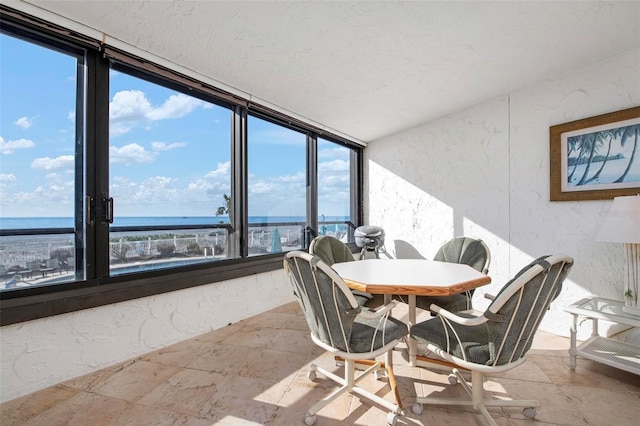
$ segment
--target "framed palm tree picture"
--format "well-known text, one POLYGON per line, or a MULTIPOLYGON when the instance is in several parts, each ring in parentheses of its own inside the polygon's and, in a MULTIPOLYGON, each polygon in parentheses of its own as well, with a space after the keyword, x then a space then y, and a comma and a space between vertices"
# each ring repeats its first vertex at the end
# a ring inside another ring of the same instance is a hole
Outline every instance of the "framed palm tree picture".
POLYGON ((557 125, 550 126, 550 201, 570 201, 612 199, 617 196, 640 194, 640 106, 557 125))

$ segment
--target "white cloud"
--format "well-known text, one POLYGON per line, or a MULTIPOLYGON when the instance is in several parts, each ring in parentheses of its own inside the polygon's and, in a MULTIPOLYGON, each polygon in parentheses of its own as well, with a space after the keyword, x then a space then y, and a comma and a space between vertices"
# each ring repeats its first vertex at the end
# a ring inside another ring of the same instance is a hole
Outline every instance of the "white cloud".
POLYGON ((228 161, 224 163, 218 163, 216 169, 209 172, 205 175, 205 178, 212 178, 225 177, 229 176, 230 170, 230 161, 228 161))
POLYGON ((297 183, 306 182, 306 176, 305 172, 298 172, 297 174, 291 175, 285 175, 276 177, 275 180, 281 183, 297 183))
POLYGON ((258 194, 271 193, 275 191, 275 187, 276 186, 271 183, 264 181, 258 181, 249 186, 249 194, 258 194))
POLYGON ((9 174, 0 174, 0 183, 4 183, 4 184, 16 182, 17 178, 16 177, 13 173, 9 174))
POLYGON ((218 163, 217 168, 208 172, 202 177, 188 184, 186 190, 202 198, 202 194, 206 193, 213 196, 213 197, 222 199, 222 194, 230 192, 230 162, 228 161, 224 163, 218 163))
POLYGON ((109 117, 111 121, 126 120, 130 121, 131 120, 140 121, 144 119, 146 115, 152 108, 143 91, 133 90, 131 91, 121 91, 116 93, 110 103, 109 117))
POLYGON ((74 122, 75 120, 76 114, 74 110, 68 112, 67 117, 69 120, 74 122))
POLYGON ((252 144, 253 143, 275 145, 298 146, 306 146, 306 136, 301 133, 281 127, 269 127, 268 129, 261 131, 250 131, 250 139, 252 144))
POLYGON ((151 163, 155 158, 158 153, 145 150, 145 148, 135 142, 121 147, 111 146, 109 148, 109 157, 111 163, 123 163, 127 165, 138 163, 151 163))
POLYGON ((172 95, 165 101, 163 105, 158 108, 153 108, 147 112, 147 118, 154 121, 158 120, 184 117, 196 108, 207 104, 203 101, 183 94, 178 94, 176 95, 172 95))
POLYGON ((201 100, 183 94, 171 95, 160 107, 154 107, 147 98, 144 92, 137 90, 132 90, 128 91, 121 91, 115 94, 110 104, 110 136, 117 136, 128 132, 134 127, 138 125, 145 125, 146 123, 160 120, 184 117, 198 107, 205 107, 209 104, 201 100))
POLYGON ((31 164, 31 168, 38 170, 46 170, 44 171, 67 169, 73 169, 74 165, 74 155, 65 155, 55 158, 43 157, 35 159, 31 164))
POLYGON ((0 153, 5 154, 11 154, 14 150, 18 149, 22 149, 31 148, 35 145, 33 141, 26 139, 11 140, 6 142, 1 136, 0 138, 0 153))
POLYGON ((327 173, 334 172, 349 172, 350 168, 350 164, 348 161, 338 160, 334 160, 332 161, 328 161, 318 162, 318 168, 319 172, 323 172, 327 173))
POLYGON ((336 147, 330 148, 318 149, 318 159, 334 159, 349 160, 349 154, 350 150, 346 148, 337 146, 336 147))
POLYGON ((181 142, 177 142, 169 144, 168 144, 164 142, 152 142, 151 145, 153 150, 156 151, 165 151, 186 146, 186 143, 181 142))
POLYGON ((24 129, 28 129, 29 128, 33 125, 33 120, 36 118, 22 117, 21 117, 14 123, 18 126, 24 129))

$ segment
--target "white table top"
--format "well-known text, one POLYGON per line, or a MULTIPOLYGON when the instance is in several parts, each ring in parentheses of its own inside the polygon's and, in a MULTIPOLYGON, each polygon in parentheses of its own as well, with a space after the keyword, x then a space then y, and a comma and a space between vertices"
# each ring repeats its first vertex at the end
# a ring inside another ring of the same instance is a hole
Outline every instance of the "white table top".
POLYGON ((368 292, 374 294, 393 294, 441 296, 447 296, 476 288, 491 282, 490 277, 466 265, 422 259, 367 259, 358 261, 338 263, 331 267, 342 277, 350 288, 368 292))

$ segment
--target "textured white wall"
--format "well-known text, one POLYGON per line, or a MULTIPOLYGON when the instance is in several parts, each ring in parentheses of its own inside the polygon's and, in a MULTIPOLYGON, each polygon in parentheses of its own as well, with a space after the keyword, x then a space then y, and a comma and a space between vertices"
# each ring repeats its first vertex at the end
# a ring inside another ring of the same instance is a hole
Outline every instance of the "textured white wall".
POLYGON ((293 297, 283 270, 271 272, 159 295, 7 326, 0 328, 1 368, 0 379, 0 403, 34 391, 100 369, 154 350, 210 331, 292 301, 293 297))
POLYGON ((474 107, 370 143, 365 151, 365 223, 382 226, 386 232, 386 246, 391 256, 406 257, 414 250, 424 257, 431 258, 442 243, 455 236, 466 235, 483 239, 492 251, 490 273, 493 283, 475 294, 474 304, 483 308, 488 302, 480 296, 486 291, 494 293, 522 267, 535 258, 545 254, 565 253, 575 258, 575 265, 563 292, 545 318, 542 329, 567 336, 570 317, 562 311, 563 307, 580 298, 595 295, 622 300, 622 272, 624 264, 622 245, 598 242, 594 240, 610 201, 549 202, 549 126, 640 105, 640 49, 603 62, 597 63, 559 79, 528 87, 474 107))

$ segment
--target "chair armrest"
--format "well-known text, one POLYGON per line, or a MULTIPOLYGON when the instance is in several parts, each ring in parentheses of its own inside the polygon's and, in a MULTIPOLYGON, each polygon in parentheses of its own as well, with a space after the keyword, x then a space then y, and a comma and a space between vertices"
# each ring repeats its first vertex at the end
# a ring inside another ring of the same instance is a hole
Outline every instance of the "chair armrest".
POLYGON ((462 317, 455 314, 449 311, 434 304, 430 304, 429 310, 433 311, 439 316, 443 317, 457 324, 470 326, 482 324, 486 322, 487 318, 481 315, 472 317, 462 317))
POLYGON ((380 317, 386 314, 392 310, 396 306, 395 302, 391 301, 391 302, 385 305, 381 308, 377 310, 362 310, 358 315, 366 319, 375 319, 380 317))

